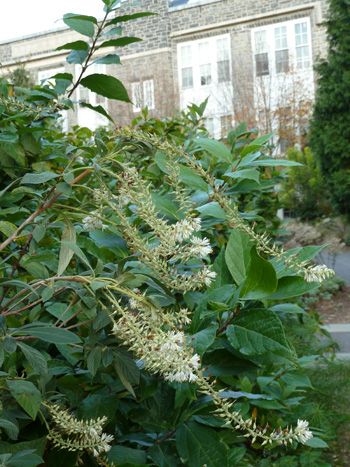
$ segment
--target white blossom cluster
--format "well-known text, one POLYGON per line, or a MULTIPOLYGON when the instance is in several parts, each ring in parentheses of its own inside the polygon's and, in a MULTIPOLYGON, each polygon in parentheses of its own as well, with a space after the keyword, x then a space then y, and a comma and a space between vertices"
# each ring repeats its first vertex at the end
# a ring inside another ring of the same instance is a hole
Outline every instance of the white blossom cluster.
POLYGON ((160 347, 158 351, 164 362, 166 369, 163 373, 165 380, 179 382, 181 383, 186 381, 193 382, 197 380, 198 376, 192 371, 200 369, 200 357, 196 354, 192 356, 183 355, 182 351, 184 339, 184 335, 181 331, 175 332, 170 330, 167 334, 167 341, 160 347))
POLYGON ((53 429, 50 429, 47 438, 53 442, 54 446, 72 451, 81 451, 86 450, 91 452, 94 456, 98 456, 103 452, 108 452, 111 448, 110 443, 113 441, 114 437, 103 432, 103 426, 107 421, 107 417, 101 417, 97 419, 83 420, 78 420, 74 415, 69 414, 67 410, 63 410, 57 405, 50 405, 46 405, 55 425, 53 429))
POLYGON ((85 217, 82 222, 83 222, 83 229, 86 230, 90 231, 99 230, 103 230, 108 227, 106 226, 108 225, 103 224, 101 218, 100 220, 97 216, 96 218, 97 211, 95 211, 91 213, 91 215, 85 217))
MULTIPOLYGON (((130 345, 131 350, 135 352, 146 367, 153 372, 162 374, 166 380, 179 382, 181 383, 186 381, 193 382, 198 379, 197 371, 200 370, 200 358, 198 354, 194 354, 191 348, 186 345, 184 333, 178 330, 173 330, 166 332, 162 331, 159 327, 150 327, 146 317, 141 313, 138 314, 127 312, 123 316, 114 326, 112 331, 124 339, 124 343, 130 345)), ((191 321, 184 314, 187 324, 191 321)))
POLYGON ((305 271, 305 281, 310 283, 311 282, 318 282, 320 283, 328 277, 329 277, 335 274, 335 273, 332 269, 328 269, 326 265, 317 265, 305 271))
POLYGON ((201 227, 201 218, 193 218, 191 219, 186 219, 178 222, 172 226, 172 234, 177 242, 181 242, 189 239, 193 232, 199 231, 201 227))

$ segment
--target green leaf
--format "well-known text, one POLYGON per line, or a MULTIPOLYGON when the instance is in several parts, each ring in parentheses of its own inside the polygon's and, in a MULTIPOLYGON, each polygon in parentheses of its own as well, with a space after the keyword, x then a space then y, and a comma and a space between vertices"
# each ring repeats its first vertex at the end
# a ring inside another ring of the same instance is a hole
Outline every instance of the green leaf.
POLYGON ((211 139, 203 138, 197 138, 192 141, 195 145, 206 151, 210 154, 215 156, 219 159, 223 161, 231 164, 233 160, 233 156, 228 148, 222 143, 211 139))
MULTIPOLYGON (((206 182, 202 178, 196 174, 188 167, 182 164, 179 164, 180 172, 180 176, 183 182, 184 183, 189 186, 193 189, 197 189, 203 191, 208 192, 208 186, 206 182)), ((157 152, 154 159, 159 168, 166 174, 170 174, 166 164, 169 164, 169 159, 164 153, 157 152)))
POLYGON ((243 170, 238 170, 234 172, 227 172, 223 175, 230 177, 230 178, 245 179, 250 179, 254 180, 259 183, 259 179, 260 173, 258 170, 254 169, 241 169, 243 170))
POLYGON ((1 232, 7 237, 9 237, 16 231, 17 227, 17 226, 9 222, 5 221, 0 221, 0 232, 1 232))
POLYGON ((46 230, 45 226, 41 225, 37 225, 34 229, 33 232, 33 237, 35 241, 39 243, 41 239, 45 236, 46 230))
POLYGON ((9 437, 13 440, 17 439, 19 431, 19 429, 15 424, 8 420, 1 418, 0 421, 0 427, 4 429, 9 437))
POLYGON ((7 385, 12 395, 17 401, 20 405, 32 418, 34 420, 40 407, 41 401, 41 395, 38 389, 30 381, 18 380, 6 380, 7 385))
POLYGON ((174 451, 173 451, 165 444, 160 444, 153 446, 149 449, 148 453, 150 457, 154 462, 157 467, 179 467, 183 465, 178 457, 174 451))
POLYGON ((4 151, 12 158, 18 162, 18 163, 24 167, 25 167, 26 161, 25 153, 23 148, 20 144, 10 143, 3 142, 1 146, 4 151))
POLYGON ((31 174, 29 173, 24 176, 20 183, 21 184, 41 184, 46 182, 52 179, 59 177, 59 175, 52 172, 43 172, 39 174, 31 174))
POLYGON ((317 437, 313 437, 313 438, 307 441, 306 446, 314 448, 327 448, 329 447, 327 443, 323 440, 317 437))
POLYGON ((88 55, 88 52, 84 50, 71 50, 71 51, 67 57, 66 58, 67 63, 72 64, 83 64, 88 55))
POLYGON ((130 465, 130 467, 135 465, 146 464, 147 460, 146 452, 139 449, 133 449, 128 447, 122 446, 113 446, 107 455, 109 462, 113 462, 117 466, 125 466, 130 465))
POLYGON ((73 256, 74 252, 69 246, 69 244, 76 244, 76 231, 73 224, 71 222, 66 216, 64 218, 66 225, 62 233, 61 246, 59 256, 59 262, 57 274, 59 276, 61 276, 68 266, 73 256), (68 242, 68 245, 65 243, 68 242))
POLYGON ((16 143, 18 140, 18 135, 13 133, 0 132, 0 142, 3 143, 16 143))
POLYGON ((0 281, 0 287, 12 285, 23 288, 27 288, 31 290, 36 296, 39 296, 37 292, 31 285, 21 281, 17 280, 11 280, 13 279, 8 280, 8 278, 1 278, 0 281))
POLYGON ((265 260, 258 255, 254 246, 250 251, 251 260, 247 275, 242 288, 240 297, 245 300, 260 299, 266 297, 275 291, 277 287, 277 278, 275 270, 271 263, 269 261, 265 260))
POLYGON ((35 450, 36 449, 32 449, 28 450, 22 451, 16 454, 13 457, 12 456, 8 465, 10 467, 34 467, 44 462, 43 459, 36 454, 34 454, 35 450))
POLYGON ((55 50, 57 51, 66 49, 69 50, 80 50, 89 51, 89 44, 86 42, 80 40, 78 41, 70 42, 56 48, 55 50))
POLYGON ((281 166, 287 167, 296 166, 303 166, 300 163, 283 159, 270 158, 268 159, 258 159, 249 163, 250 166, 274 166, 272 167, 281 166))
POLYGON ((192 420, 190 420, 179 427, 176 433, 176 446, 179 453, 184 464, 189 467, 201 467, 205 464, 209 467, 228 467, 227 452, 224 444, 220 442, 217 432, 210 428, 202 426, 202 425, 192 420))
POLYGON ((65 245, 71 249, 78 257, 81 261, 87 265, 89 269, 93 272, 93 270, 86 256, 82 250, 75 243, 67 241, 64 241, 60 242, 64 245, 65 245))
POLYGON ((114 418, 118 404, 119 400, 118 396, 114 394, 93 394, 84 399, 78 407, 78 415, 80 419, 88 420, 91 419, 96 419, 104 416, 108 417, 109 422, 114 418))
POLYGON ((285 335, 281 322, 277 316, 273 311, 264 309, 250 309, 242 312, 234 319, 233 324, 228 326, 226 334, 229 342, 234 349, 238 350, 245 355, 253 356, 256 355, 265 355, 271 353, 285 358, 294 362, 296 358, 295 354, 291 349, 285 335))
POLYGON ((129 103, 131 103, 126 90, 123 84, 117 79, 113 77, 102 74, 92 74, 83 78, 80 83, 83 86, 98 94, 107 98, 112 99, 123 101, 129 103))
POLYGON ((162 214, 163 214, 172 219, 179 220, 179 217, 178 210, 177 206, 170 201, 156 193, 152 192, 151 197, 152 195, 152 200, 155 205, 157 210, 162 214))
MULTIPOLYGON (((128 15, 117 16, 107 23, 106 26, 113 25, 122 22, 130 21, 138 18, 150 16, 155 15, 157 15, 157 13, 145 12, 141 12, 139 13, 128 15)), ((103 0, 105 2, 106 4, 105 0, 103 0)))
POLYGON ((216 257, 213 264, 212 269, 217 275, 214 282, 212 284, 208 289, 210 291, 221 287, 225 285, 232 284, 232 278, 225 259, 225 251, 224 246, 216 257))
POLYGON ((278 280, 278 285, 276 290, 270 295, 265 298, 270 299, 275 299, 277 300, 290 298, 302 295, 310 292, 320 287, 321 283, 309 283, 305 281, 302 277, 296 276, 285 276, 278 280))
POLYGON ((118 26, 113 28, 103 33, 104 36, 115 35, 121 35, 123 30, 122 26, 118 26))
POLYGON ((107 118, 107 119, 113 123, 114 123, 114 121, 110 115, 107 112, 101 105, 95 106, 92 105, 88 103, 81 102, 80 105, 83 107, 88 108, 102 115, 107 118))
POLYGON ((33 368, 38 371, 40 375, 46 375, 47 373, 47 362, 42 353, 40 352, 36 349, 18 340, 17 344, 21 349, 25 357, 33 368))
POLYGON ((81 341, 79 337, 75 334, 65 329, 54 327, 29 327, 27 328, 19 328, 12 334, 21 335, 28 335, 36 337, 46 342, 58 344, 67 344, 80 343, 81 341))
POLYGON ((213 217, 219 219, 226 219, 226 214, 225 212, 220 206, 217 202, 211 202, 209 203, 204 205, 196 208, 202 215, 203 216, 213 217))
POLYGON ((215 340, 216 336, 216 332, 219 326, 216 322, 215 324, 208 327, 202 330, 195 334, 191 338, 191 346, 195 347, 195 351, 198 355, 202 356, 207 349, 212 345, 215 340))
POLYGON ((238 286, 246 278, 248 269, 251 261, 250 253, 252 246, 249 235, 236 229, 233 229, 230 235, 228 243, 226 247, 225 258, 227 266, 233 278, 238 286))
POLYGON ((118 348, 113 350, 116 356, 118 364, 123 373, 128 380, 133 384, 138 384, 140 379, 140 371, 134 360, 133 355, 123 349, 118 348))
POLYGON ((90 372, 93 376, 95 376, 99 366, 101 362, 102 355, 100 346, 90 351, 87 357, 87 367, 90 372))
POLYGON ((91 38, 94 36, 95 30, 94 24, 98 25, 95 17, 89 16, 80 15, 68 13, 63 16, 63 22, 70 28, 74 30, 83 35, 85 35, 91 38))
POLYGON ((305 314, 306 315, 308 314, 300 307, 294 304, 288 303, 284 303, 282 304, 278 304, 271 307, 269 309, 275 312, 279 313, 305 314))
POLYGON ((8 335, 4 337, 3 343, 3 347, 4 351, 10 354, 14 353, 16 351, 17 345, 16 341, 12 336, 8 335))
POLYGON ((92 65, 95 64, 121 64, 120 58, 118 55, 114 54, 109 54, 105 56, 100 58, 99 58, 93 62, 92 61, 92 65))
POLYGON ((129 45, 133 43, 142 41, 142 39, 135 37, 121 37, 123 38, 113 39, 109 40, 102 43, 98 48, 99 49, 109 47, 121 47, 129 45))

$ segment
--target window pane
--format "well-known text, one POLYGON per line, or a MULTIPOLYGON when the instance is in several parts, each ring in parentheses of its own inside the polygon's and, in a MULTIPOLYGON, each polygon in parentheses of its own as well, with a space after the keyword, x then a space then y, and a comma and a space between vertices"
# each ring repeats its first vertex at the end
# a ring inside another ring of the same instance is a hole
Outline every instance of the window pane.
POLYGON ((269 73, 268 54, 266 53, 255 54, 256 68, 256 74, 257 76, 261 76, 268 75, 269 73))
POLYGON ((279 50, 275 52, 276 62, 276 71, 277 73, 288 72, 289 68, 289 59, 288 50, 279 50))
POLYGON ((189 45, 187 46, 182 46, 181 49, 181 65, 182 67, 186 67, 192 65, 192 59, 191 50, 191 46, 189 45))
POLYGON ((205 43, 201 43, 198 45, 199 61, 200 64, 207 64, 210 59, 209 54, 209 42, 203 42, 205 43))
POLYGON ((261 30, 263 31, 257 31, 254 33, 255 43, 255 50, 256 54, 260 54, 268 52, 267 40, 266 35, 266 30, 261 30))
POLYGON ((200 65, 200 81, 201 85, 206 85, 211 84, 212 80, 211 73, 211 66, 210 64, 206 64, 204 65, 200 65))
POLYGON ((279 27, 275 28, 275 46, 276 50, 285 49, 287 49, 287 30, 286 26, 281 26, 283 27, 279 27))
POLYGON ((222 61, 218 61, 217 63, 218 83, 230 81, 230 61, 228 60, 224 60, 222 61))
POLYGON ((192 67, 187 67, 189 68, 182 68, 181 73, 182 71, 182 88, 192 88, 193 86, 193 74, 192 67))
POLYGON ((204 124, 206 128, 207 129, 210 136, 213 136, 214 134, 214 121, 213 117, 209 117, 204 119, 204 124))
POLYGON ((142 106, 142 92, 141 83, 137 82, 136 83, 132 83, 132 100, 134 105, 133 107, 133 111, 136 112, 141 110, 142 106))
POLYGON ((144 99, 144 107, 148 106, 149 111, 150 110, 155 108, 154 101, 154 95, 153 80, 146 80, 148 81, 144 81, 143 85, 144 99))
POLYGON ((226 38, 222 38, 217 40, 217 59, 218 61, 222 61, 229 60, 229 56, 228 39, 226 38))

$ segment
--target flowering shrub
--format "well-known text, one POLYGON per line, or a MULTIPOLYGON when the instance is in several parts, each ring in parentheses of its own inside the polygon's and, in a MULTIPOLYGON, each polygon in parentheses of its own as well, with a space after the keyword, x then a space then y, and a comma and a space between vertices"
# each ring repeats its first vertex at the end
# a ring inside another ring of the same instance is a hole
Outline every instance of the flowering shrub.
MULTIPOLYGON (((333 271, 309 263, 320 248, 310 247, 289 253, 271 241, 268 234, 254 228, 255 212, 240 212, 237 200, 248 188, 260 191, 272 189, 260 176, 264 168, 282 164, 266 155, 266 146, 271 135, 258 137, 242 127, 229 133, 227 145, 193 131, 186 142, 127 127, 117 132, 99 131, 90 139, 77 134, 63 134, 47 121, 59 112, 54 103, 45 101, 40 111, 23 105, 17 117, 18 103, 5 92, 0 138, 1 150, 13 155, 26 145, 21 129, 37 130, 38 120, 43 123, 37 140, 36 155, 41 155, 40 166, 35 158, 13 159, 11 167, 1 159, 3 178, 0 195, 1 268, 0 287, 0 343, 1 431, 0 459, 5 466, 36 465, 64 466, 89 465, 187 465, 191 467, 244 465, 262 457, 265 466, 289 453, 308 452, 326 445, 318 436, 314 436, 300 413, 303 388, 311 386, 287 337, 278 314, 296 312, 293 304, 279 302, 314 290, 333 271)), ((36 90, 29 99, 47 99, 36 90)))

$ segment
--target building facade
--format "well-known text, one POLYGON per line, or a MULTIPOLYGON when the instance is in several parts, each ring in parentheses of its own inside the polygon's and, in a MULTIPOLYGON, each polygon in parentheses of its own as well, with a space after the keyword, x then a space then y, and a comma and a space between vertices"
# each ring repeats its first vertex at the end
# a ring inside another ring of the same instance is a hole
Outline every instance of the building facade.
MULTIPOLYGON (((303 104, 312 100, 314 85, 313 65, 317 56, 323 56, 326 50, 325 31, 321 24, 327 9, 326 1, 288 0, 262 0, 258 2, 251 0, 143 0, 139 6, 127 6, 120 14, 148 11, 158 14, 125 23, 122 35, 139 37, 143 40, 121 48, 111 48, 110 53, 120 54, 122 65, 98 65, 91 67, 90 72, 105 72, 120 79, 126 87, 134 105, 104 99, 84 88, 78 89, 73 99, 102 105, 112 115, 117 125, 129 124, 147 105, 150 116, 161 118, 170 115, 172 110, 185 108, 188 103, 200 103, 209 96, 206 117, 207 127, 215 137, 223 135, 235 122, 265 120, 269 114, 269 125, 273 131, 276 125, 283 129, 283 118, 277 117, 276 109, 286 108, 285 120, 303 104)), ((25 62, 27 68, 38 83, 59 72, 65 71, 77 76, 81 65, 70 65, 66 61, 67 50, 54 51, 58 46, 80 39, 79 33, 63 28, 58 30, 0 43, 0 73, 4 74, 20 62, 25 62)), ((75 125, 95 127, 108 123, 103 117, 87 109, 77 105, 74 113, 69 110, 67 126, 75 125)))

